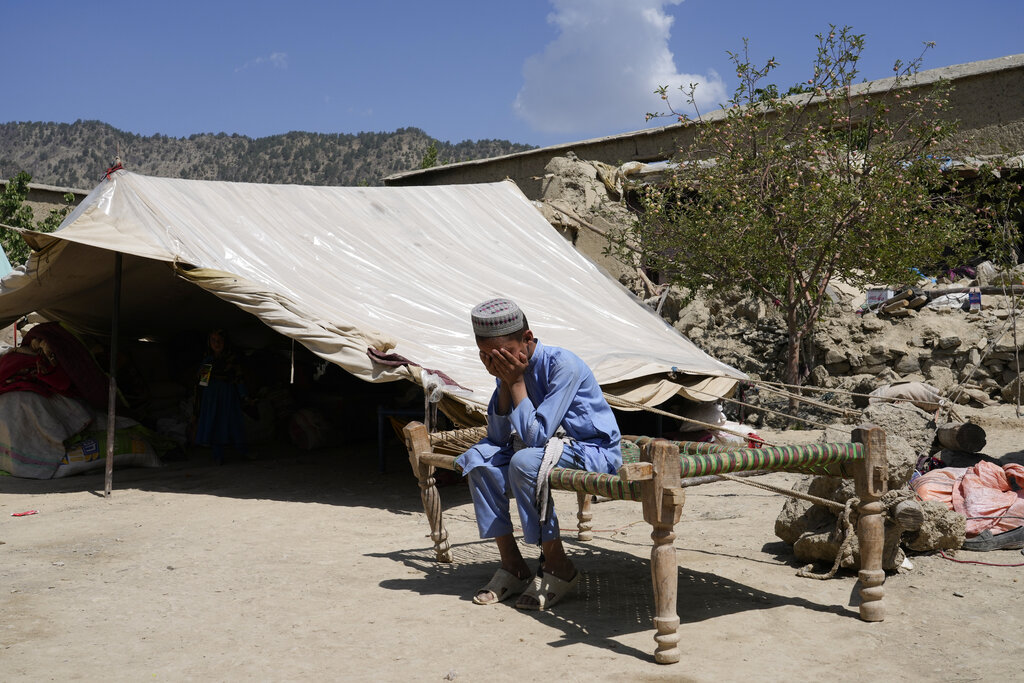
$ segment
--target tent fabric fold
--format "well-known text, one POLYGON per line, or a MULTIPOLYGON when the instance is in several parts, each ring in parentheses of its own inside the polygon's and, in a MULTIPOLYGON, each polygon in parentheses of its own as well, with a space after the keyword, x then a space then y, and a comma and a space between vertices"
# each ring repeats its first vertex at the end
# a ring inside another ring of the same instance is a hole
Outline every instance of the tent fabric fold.
POLYGON ((32 311, 98 332, 110 318, 113 253, 125 254, 122 322, 128 334, 156 334, 160 327, 200 326, 211 321, 259 322, 307 347, 312 352, 367 381, 421 380, 420 367, 436 369, 471 391, 450 396, 470 408, 484 407, 495 383, 480 363, 468 316, 473 305, 499 295, 514 299, 525 312, 538 339, 571 349, 587 362, 606 391, 630 403, 655 405, 678 393, 701 401, 728 394, 746 375, 701 351, 582 255, 553 228, 512 182, 424 187, 317 187, 156 178, 123 171, 112 172, 51 234, 26 233, 34 252, 28 263, 0 281, 0 323, 32 311), (367 350, 399 355, 417 365, 390 366, 374 363, 367 350))

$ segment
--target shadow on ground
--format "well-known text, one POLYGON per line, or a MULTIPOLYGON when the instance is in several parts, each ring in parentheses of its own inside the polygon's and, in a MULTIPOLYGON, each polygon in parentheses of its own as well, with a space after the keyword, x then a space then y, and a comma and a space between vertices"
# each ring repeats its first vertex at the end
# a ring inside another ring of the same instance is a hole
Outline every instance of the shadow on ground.
MULTIPOLYGON (((423 513, 418 486, 402 450, 395 448, 386 452, 386 471, 381 473, 376 442, 368 441, 344 446, 307 451, 300 450, 289 444, 264 444, 252 447, 246 457, 228 451, 225 465, 214 465, 209 449, 196 448, 186 452, 181 460, 165 461, 164 467, 114 469, 112 495, 130 489, 155 492, 190 493, 245 499, 262 499, 347 506, 360 506, 389 510, 399 514, 423 513)), ((90 492, 103 497, 105 476, 103 470, 75 476, 48 480, 25 479, 8 476, 0 477, 0 494, 13 495, 90 492)), ((469 499, 466 486, 456 485, 443 488, 446 505, 458 504, 469 499)))
MULTIPOLYGON (((546 624, 562 631, 562 637, 548 644, 556 648, 579 643, 629 654, 638 658, 653 661, 654 641, 654 600, 648 560, 614 549, 565 541, 574 561, 583 573, 575 593, 550 611, 529 613, 546 624), (615 640, 624 634, 650 631, 652 639, 650 651, 640 651, 615 640)), ((679 571, 677 607, 684 639, 686 627, 727 615, 786 606, 795 606, 844 618, 857 618, 856 613, 841 606, 819 604, 802 598, 775 594, 709 573, 680 567, 679 571)), ((392 560, 418 572, 415 577, 383 580, 379 585, 389 590, 414 592, 422 595, 445 596, 468 602, 475 591, 487 582, 500 559, 492 542, 480 541, 452 546, 454 564, 436 563, 433 547, 367 555, 392 560)), ((480 609, 515 609, 510 602, 480 609)), ((529 564, 536 565, 536 559, 527 557, 529 564)))

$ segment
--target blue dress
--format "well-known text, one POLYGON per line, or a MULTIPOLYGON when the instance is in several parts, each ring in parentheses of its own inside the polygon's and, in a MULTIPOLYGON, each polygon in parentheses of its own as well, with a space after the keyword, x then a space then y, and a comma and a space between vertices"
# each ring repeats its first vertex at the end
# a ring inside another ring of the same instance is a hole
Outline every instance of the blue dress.
POLYGON ((242 402, 245 392, 240 368, 233 354, 226 352, 222 356, 208 355, 203 361, 203 366, 209 366, 208 384, 200 387, 200 407, 195 441, 200 445, 217 447, 227 445, 242 449, 245 441, 242 402))

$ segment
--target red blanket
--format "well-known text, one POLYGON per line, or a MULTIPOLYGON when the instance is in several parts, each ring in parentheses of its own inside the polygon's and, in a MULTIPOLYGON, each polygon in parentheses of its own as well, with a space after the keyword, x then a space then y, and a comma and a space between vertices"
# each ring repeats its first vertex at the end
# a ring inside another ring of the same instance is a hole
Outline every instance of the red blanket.
POLYGON ((30 354, 14 351, 0 357, 0 393, 11 391, 30 391, 46 396, 51 396, 56 393, 83 400, 99 410, 107 404, 108 378, 96 363, 88 349, 72 334, 66 330, 58 323, 44 323, 34 327, 25 335, 22 348, 36 348, 38 353, 30 354))

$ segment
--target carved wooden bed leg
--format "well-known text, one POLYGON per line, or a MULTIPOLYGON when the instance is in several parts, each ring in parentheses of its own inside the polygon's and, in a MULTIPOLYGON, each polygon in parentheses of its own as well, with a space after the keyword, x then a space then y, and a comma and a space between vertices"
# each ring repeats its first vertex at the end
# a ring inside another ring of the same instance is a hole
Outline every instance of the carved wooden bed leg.
POLYGON ((674 545, 675 536, 674 527, 680 518, 684 495, 683 489, 679 486, 681 470, 678 447, 666 440, 655 440, 643 448, 642 460, 653 464, 654 472, 653 479, 641 482, 644 519, 653 526, 651 536, 653 543, 651 558, 651 567, 655 609, 654 625, 656 629, 655 640, 657 644, 655 659, 660 664, 676 663, 680 660, 677 601, 678 567, 674 545))
POLYGON ((858 466, 855 475, 856 494, 860 500, 857 533, 860 549, 861 565, 859 573, 861 602, 860 617, 866 621, 883 621, 885 613, 883 601, 885 573, 882 567, 882 559, 884 539, 884 507, 880 499, 887 489, 887 467, 885 431, 872 425, 854 429, 853 440, 865 446, 865 458, 858 466))
POLYGON ((419 461, 419 453, 431 451, 429 433, 424 425, 416 422, 406 425, 404 432, 411 466, 421 488, 421 498, 431 531, 430 537, 434 543, 437 562, 452 563, 448 533, 443 524, 440 496, 436 486, 435 467, 419 461))
POLYGON ((591 495, 584 492, 577 492, 578 508, 577 518, 578 520, 578 540, 584 542, 593 540, 592 526, 591 495))

